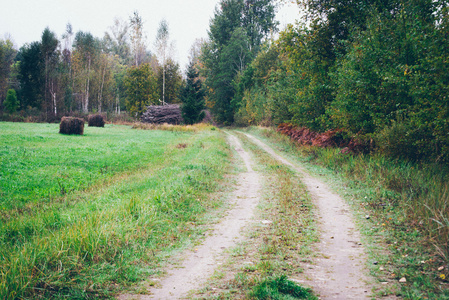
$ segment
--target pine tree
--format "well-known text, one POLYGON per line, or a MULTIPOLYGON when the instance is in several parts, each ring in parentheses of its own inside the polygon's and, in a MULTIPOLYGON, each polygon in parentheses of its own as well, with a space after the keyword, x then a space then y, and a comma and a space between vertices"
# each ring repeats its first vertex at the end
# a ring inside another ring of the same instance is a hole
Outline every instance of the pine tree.
POLYGON ((192 61, 189 66, 187 73, 187 80, 185 85, 181 92, 182 108, 182 116, 185 123, 190 125, 202 121, 205 115, 204 110, 204 92, 202 89, 202 83, 199 77, 198 73, 192 61))
POLYGON ((17 110, 19 106, 19 103, 17 98, 16 91, 13 89, 9 89, 7 92, 6 100, 5 100, 3 104, 4 104, 5 110, 9 112, 10 113, 15 113, 17 110))

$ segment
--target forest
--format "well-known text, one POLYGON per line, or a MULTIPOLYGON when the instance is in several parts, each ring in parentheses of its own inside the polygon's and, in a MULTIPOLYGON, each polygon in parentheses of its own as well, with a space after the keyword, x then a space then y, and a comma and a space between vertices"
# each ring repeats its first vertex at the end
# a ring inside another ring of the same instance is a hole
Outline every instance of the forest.
POLYGON ((42 33, 41 40, 25 45, 18 50, 14 49, 11 39, 0 40, 0 101, 3 113, 14 120, 31 120, 51 122, 59 122, 62 115, 86 114, 90 112, 121 114, 123 112, 135 119, 144 111, 146 104, 179 103, 179 90, 182 84, 182 74, 178 63, 172 59, 169 26, 165 19, 160 22, 155 42, 156 53, 151 53, 148 48, 141 17, 137 11, 126 21, 116 18, 103 38, 94 37, 90 32, 74 32, 71 23, 67 24, 66 30, 61 40, 47 26, 42 33))
MULTIPOLYGON (((355 141, 364 152, 377 151, 389 156, 405 158, 414 161, 422 160, 446 164, 449 160, 449 102, 448 98, 449 78, 449 31, 448 4, 446 0, 384 0, 380 1, 296 0, 305 13, 297 21, 280 32, 275 17, 279 2, 272 0, 222 0, 217 6, 208 31, 208 39, 198 41, 192 48, 190 62, 190 85, 195 83, 198 96, 189 102, 204 101, 218 124, 243 126, 254 125, 276 126, 284 122, 316 132, 336 131, 341 139, 355 141)), ((0 40, 0 101, 3 120, 19 120, 35 119, 49 122, 58 121, 62 115, 93 112, 127 113, 131 118, 138 118, 149 104, 180 103, 182 87, 186 84, 178 64, 171 58, 168 23, 161 21, 156 39, 157 53, 153 54, 145 47, 143 21, 136 11, 128 22, 116 20, 102 39, 94 37, 88 32, 73 32, 70 23, 60 41, 48 27, 42 32, 42 39, 16 50, 9 39, 0 40)))
POLYGON ((335 1, 297 0, 298 5, 304 8, 306 18, 280 32, 278 39, 268 38, 268 34, 275 26, 269 16, 258 16, 259 24, 247 27, 245 18, 252 15, 244 12, 234 21, 233 6, 238 6, 239 1, 224 1, 221 12, 212 20, 208 45, 203 50, 204 72, 212 109, 217 120, 226 124, 271 126, 288 123, 316 132, 337 131, 341 138, 356 141, 363 152, 377 151, 391 157, 408 159, 413 161, 424 160, 445 164, 449 161, 448 108, 449 69, 448 1, 413 0, 385 1, 335 1), (227 67, 233 65, 234 71, 227 67), (250 31, 257 27, 257 32, 250 31))

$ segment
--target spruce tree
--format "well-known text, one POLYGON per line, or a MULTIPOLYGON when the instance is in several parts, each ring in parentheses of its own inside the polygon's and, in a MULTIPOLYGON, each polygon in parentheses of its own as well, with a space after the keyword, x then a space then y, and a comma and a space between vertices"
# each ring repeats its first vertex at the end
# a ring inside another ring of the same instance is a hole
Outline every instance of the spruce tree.
POLYGON ((202 89, 202 83, 199 78, 199 74, 194 65, 191 61, 187 73, 187 80, 185 85, 181 92, 182 108, 182 116, 185 123, 191 125, 199 122, 203 120, 205 114, 203 110, 205 105, 204 96, 204 92, 202 89))
POLYGON ((8 89, 6 99, 3 104, 5 108, 5 110, 9 112, 10 113, 15 113, 17 110, 19 106, 19 103, 17 98, 16 91, 13 89, 8 89))

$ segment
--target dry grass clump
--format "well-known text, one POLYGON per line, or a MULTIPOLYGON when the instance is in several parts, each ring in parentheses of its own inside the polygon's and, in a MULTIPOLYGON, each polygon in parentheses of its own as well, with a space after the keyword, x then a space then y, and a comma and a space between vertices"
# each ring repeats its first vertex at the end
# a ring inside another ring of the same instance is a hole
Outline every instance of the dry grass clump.
POLYGON ((104 127, 105 123, 104 117, 102 115, 98 114, 88 115, 88 123, 89 127, 104 127))
POLYGON ((161 130, 177 132, 197 132, 208 129, 213 130, 214 130, 215 127, 208 124, 202 123, 191 125, 175 125, 164 123, 164 124, 142 123, 134 123, 133 128, 132 126, 133 129, 154 130, 161 130))
POLYGON ((84 131, 84 119, 80 118, 72 117, 63 117, 61 120, 60 125, 60 129, 59 133, 64 134, 69 134, 83 135, 84 131))

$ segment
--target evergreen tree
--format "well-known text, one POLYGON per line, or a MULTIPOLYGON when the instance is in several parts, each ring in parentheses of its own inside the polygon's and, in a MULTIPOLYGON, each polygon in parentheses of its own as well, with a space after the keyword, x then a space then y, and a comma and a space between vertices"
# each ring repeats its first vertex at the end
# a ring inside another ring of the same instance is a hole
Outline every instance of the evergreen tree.
POLYGON ((34 107, 40 109, 44 98, 44 86, 45 82, 44 77, 44 65, 42 62, 41 44, 38 42, 34 42, 29 45, 23 46, 18 53, 18 57, 20 62, 19 67, 19 79, 21 87, 21 106, 25 108, 28 107, 34 107))
POLYGON ((185 123, 191 125, 200 122, 204 118, 205 114, 203 110, 205 101, 204 100, 204 93, 202 89, 202 83, 199 77, 198 71, 196 69, 193 62, 191 62, 188 69, 187 74, 187 79, 186 84, 181 93, 182 107, 182 115, 185 123))
POLYGON ((7 93, 6 99, 3 104, 4 104, 5 110, 9 112, 9 113, 13 113, 16 112, 19 106, 19 103, 17 98, 16 91, 13 89, 9 89, 7 93))

